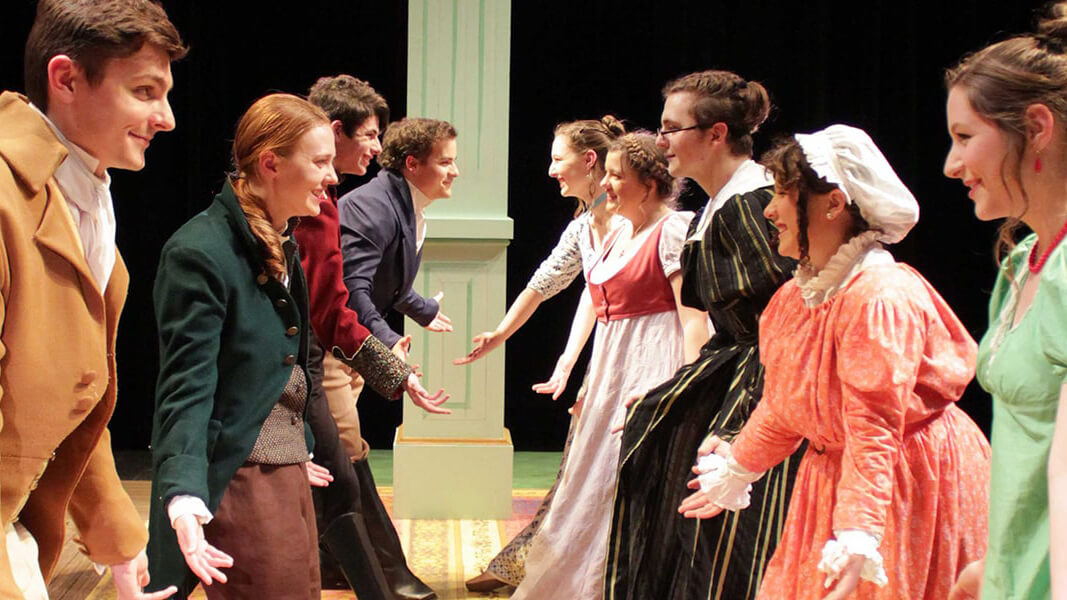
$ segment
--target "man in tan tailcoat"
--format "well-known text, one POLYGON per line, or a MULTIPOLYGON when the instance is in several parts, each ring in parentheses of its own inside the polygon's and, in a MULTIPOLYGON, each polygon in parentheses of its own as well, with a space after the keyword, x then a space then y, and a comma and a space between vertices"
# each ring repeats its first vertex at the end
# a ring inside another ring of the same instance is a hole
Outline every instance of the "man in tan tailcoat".
POLYGON ((81 547, 96 564, 111 566, 118 598, 162 599, 174 590, 148 595, 140 591, 147 582, 146 529, 116 473, 107 427, 116 400, 114 344, 119 316, 126 296, 129 275, 115 245, 108 168, 138 170, 144 166, 144 152, 154 134, 175 127, 167 96, 172 84, 170 62, 186 53, 179 35, 159 5, 143 0, 41 0, 25 51, 27 98, 7 91, 0 95, 0 415, 0 513, 7 541, 0 545, 0 598, 47 598, 46 587, 62 551, 66 514, 73 518, 81 547))

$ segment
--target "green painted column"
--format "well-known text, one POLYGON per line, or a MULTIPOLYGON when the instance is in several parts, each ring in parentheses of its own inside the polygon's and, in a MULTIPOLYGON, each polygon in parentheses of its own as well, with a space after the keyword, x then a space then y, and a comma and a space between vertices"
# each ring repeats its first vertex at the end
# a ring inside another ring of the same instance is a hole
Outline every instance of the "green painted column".
POLYGON ((422 365, 424 386, 432 391, 443 386, 452 396, 447 405, 452 415, 429 415, 406 400, 404 407, 404 423, 397 431, 394 447, 394 513, 397 518, 507 518, 511 511, 512 443, 503 423, 504 348, 469 366, 452 366, 453 359, 467 354, 473 335, 496 327, 506 308, 506 248, 512 236, 512 221, 507 215, 507 174, 511 0, 409 0, 408 84, 407 115, 449 120, 457 128, 457 164, 460 175, 453 185, 453 197, 436 201, 427 211, 427 232, 421 269, 414 285, 426 297, 443 290, 442 312, 452 318, 454 333, 430 333, 409 319, 404 330, 414 337, 410 362, 422 365))

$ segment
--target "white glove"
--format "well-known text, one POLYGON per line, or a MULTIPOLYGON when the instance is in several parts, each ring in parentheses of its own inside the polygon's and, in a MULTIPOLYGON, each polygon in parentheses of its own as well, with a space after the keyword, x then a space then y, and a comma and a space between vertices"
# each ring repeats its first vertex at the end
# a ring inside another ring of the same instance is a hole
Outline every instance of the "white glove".
POLYGON ((852 556, 859 555, 865 558, 860 577, 881 586, 885 585, 889 582, 883 566, 883 559, 878 551, 879 539, 864 531, 852 529, 835 532, 836 539, 831 539, 824 545, 821 558, 817 568, 828 575, 824 584, 826 588, 831 587, 840 577, 852 556))
POLYGON ((759 479, 763 473, 755 473, 741 467, 731 456, 727 458, 714 453, 699 457, 697 468, 700 472, 698 479, 702 490, 714 504, 725 509, 734 511, 749 507, 750 501, 751 483, 759 479))

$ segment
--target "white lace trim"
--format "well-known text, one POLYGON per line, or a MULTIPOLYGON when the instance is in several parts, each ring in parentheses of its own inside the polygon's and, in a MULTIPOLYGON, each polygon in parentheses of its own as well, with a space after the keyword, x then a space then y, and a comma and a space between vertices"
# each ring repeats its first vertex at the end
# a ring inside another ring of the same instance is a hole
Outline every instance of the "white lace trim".
POLYGON ((796 270, 795 277, 806 306, 811 307, 819 305, 833 296, 864 269, 877 264, 892 264, 894 260, 889 252, 884 249, 878 239, 880 232, 871 230, 856 236, 841 246, 821 270, 816 271, 809 265, 802 265, 796 270))
POLYGON ((698 477, 701 491, 707 494, 712 503, 727 510, 736 511, 748 507, 750 503, 751 483, 759 479, 763 473, 755 473, 740 466, 732 456, 727 458, 714 453, 700 457, 697 463, 697 468, 701 472, 698 477))
POLYGON ((827 574, 824 586, 829 589, 841 576, 852 556, 863 556, 865 560, 862 567, 860 577, 865 580, 870 581, 880 586, 886 585, 888 580, 883 564, 883 559, 877 548, 879 544, 878 538, 864 531, 858 530, 843 530, 835 532, 836 539, 829 540, 823 547, 820 561, 818 565, 818 570, 827 574))

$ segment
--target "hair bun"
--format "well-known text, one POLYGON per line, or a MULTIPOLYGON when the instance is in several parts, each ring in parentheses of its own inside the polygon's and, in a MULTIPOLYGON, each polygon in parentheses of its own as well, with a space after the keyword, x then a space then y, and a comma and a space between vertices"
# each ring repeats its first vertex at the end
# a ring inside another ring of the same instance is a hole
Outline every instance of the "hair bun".
POLYGON ((755 81, 747 81, 738 92, 744 104, 743 124, 749 134, 755 133, 759 127, 768 117, 771 109, 771 104, 768 92, 763 85, 755 81))
POLYGON ((1046 16, 1038 21, 1036 31, 1039 36, 1043 36, 1062 45, 1067 45, 1067 2, 1062 1, 1049 5, 1046 16))
POLYGON ((600 121, 613 137, 618 137, 624 135, 626 131, 625 127, 621 121, 612 115, 608 114, 601 117, 600 121))

